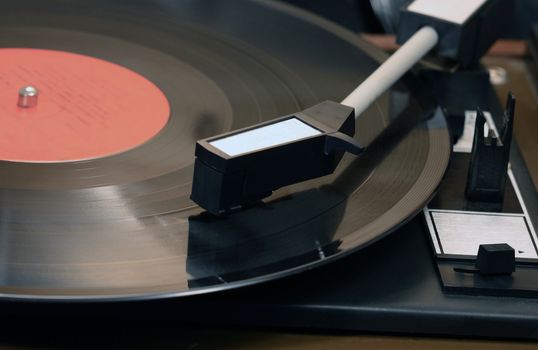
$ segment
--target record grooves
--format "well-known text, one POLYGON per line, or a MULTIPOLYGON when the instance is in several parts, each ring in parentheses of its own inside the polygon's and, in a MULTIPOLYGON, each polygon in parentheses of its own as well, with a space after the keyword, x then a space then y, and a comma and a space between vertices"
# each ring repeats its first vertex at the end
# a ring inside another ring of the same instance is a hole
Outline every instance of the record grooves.
MULTIPOLYGON (((382 237, 417 213, 432 195, 444 174, 449 157, 450 141, 444 120, 437 117, 423 123, 401 138, 386 138, 358 161, 347 155, 334 175, 281 189, 264 203, 221 219, 201 212, 189 199, 195 141, 199 139, 290 113, 325 99, 339 100, 375 68, 378 52, 361 43, 354 45, 316 18, 256 1, 229 2, 213 1, 176 3, 136 1, 50 1, 45 8, 39 0, 0 4, 0 47, 59 50, 86 55, 118 64, 143 76, 162 90, 170 104, 170 120, 155 137, 128 151, 106 157, 65 163, 41 163, 1 162, 0 294, 6 299, 17 298, 36 300, 126 300, 171 297, 216 291, 286 276, 355 251, 382 237), (289 41, 278 40, 285 34, 289 41)), ((357 124, 358 136, 371 141, 389 121, 400 115, 419 116, 432 112, 414 86, 401 83, 380 99, 357 124)))

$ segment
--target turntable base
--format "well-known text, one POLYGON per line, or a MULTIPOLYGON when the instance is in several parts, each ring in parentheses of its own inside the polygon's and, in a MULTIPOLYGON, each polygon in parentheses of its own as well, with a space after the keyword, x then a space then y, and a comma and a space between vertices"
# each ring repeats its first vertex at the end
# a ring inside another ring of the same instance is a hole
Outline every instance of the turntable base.
MULTIPOLYGON (((205 295, 180 294, 185 298, 142 300, 135 303, 124 300, 126 290, 139 297, 153 293, 176 293, 198 288, 208 290, 212 288, 227 289, 234 276, 241 282, 255 270, 247 266, 241 275, 235 270, 227 271, 231 280, 216 280, 205 277, 226 275, 204 270, 212 265, 201 259, 190 261, 189 274, 204 273, 201 279, 180 278, 184 284, 178 288, 160 284, 149 289, 125 289, 124 284, 115 289, 88 290, 85 285, 58 279, 59 274, 51 274, 42 279, 27 278, 16 269, 5 274, 5 281, 24 285, 15 291, 6 283, 2 303, 2 316, 6 319, 40 322, 51 317, 62 319, 102 320, 104 315, 111 320, 154 319, 176 320, 184 324, 202 324, 212 326, 254 326, 331 331, 359 331, 460 336, 538 339, 538 299, 465 296, 448 295, 442 291, 434 265, 431 250, 420 215, 404 225, 391 235, 364 249, 313 270, 311 265, 299 264, 303 273, 298 276, 292 268, 285 271, 291 275, 280 280, 269 282, 273 270, 262 270, 259 276, 270 276, 266 279, 251 281, 259 285, 205 295), (76 302, 53 302, 58 296, 69 298, 78 293, 83 297, 76 302), (97 304, 93 302, 103 295, 116 297, 97 304), (56 284, 62 287, 60 291, 48 288, 56 284), (36 284, 27 290, 28 281, 36 284), (80 288, 65 289, 66 285, 80 288), (31 298, 46 299, 37 302, 31 298)), ((183 209, 199 215, 198 209, 189 207, 187 201, 180 203, 174 198, 149 209, 134 200, 149 182, 142 182, 142 186, 134 188, 114 187, 115 192, 133 200, 131 209, 143 225, 173 226, 187 222, 192 223, 193 235, 190 243, 200 250, 207 249, 196 240, 203 233, 214 234, 222 231, 198 230, 202 226, 220 226, 203 215, 192 221, 158 221, 148 223, 142 219, 154 217, 183 209)), ((514 147, 512 164, 522 191, 536 194, 518 150, 514 147)), ((284 108, 291 109, 318 99, 315 94, 290 101, 284 108)), ((80 187, 86 189, 96 185, 90 180, 84 183, 78 178, 61 189, 67 191, 80 187)), ((35 274, 41 277, 50 273, 51 267, 62 267, 54 259, 62 258, 54 254, 48 254, 51 261, 48 267, 35 274)), ((174 242, 176 230, 164 231, 158 238, 166 243, 174 242)), ((117 173, 112 173, 104 180, 107 184, 116 186, 119 178, 117 173)), ((51 176, 49 185, 57 189, 64 185, 57 177, 51 176)), ((286 209, 286 193, 281 193, 275 205, 286 209)), ((4 181, 12 181, 9 186, 16 188, 22 180, 6 175, 4 181)), ((269 103, 263 118, 273 117, 276 107, 269 103)), ((88 263, 79 261, 81 254, 72 254, 76 266, 86 268, 88 263)), ((174 248, 172 244, 155 244, 155 252, 174 248)), ((147 187, 158 186, 171 179, 163 176, 147 187)), ((401 224, 410 216, 407 214, 397 219, 391 229, 401 224)), ((403 89, 400 85, 394 90, 396 98, 407 97, 401 93, 403 89)), ((419 210, 429 196, 423 194, 415 209, 419 210)), ((30 264, 24 259, 13 264, 22 269, 30 264)), ((171 274, 176 275, 177 261, 169 265, 171 274)), ((376 239, 370 239, 353 248, 362 248, 376 239)), ((240 257, 231 262, 244 266, 245 260, 240 257)), ((327 249, 320 252, 330 252, 335 246, 325 241, 327 249)), ((117 283, 116 274, 104 282, 117 283)), ((264 215, 271 215, 271 208, 262 208, 264 215)), ((150 178, 155 175, 140 171, 141 176, 150 178)), ((147 276, 155 277, 147 267, 144 284, 147 276)), ((58 37, 70 36, 58 29, 58 37)), ((136 173, 131 181, 143 181, 136 173)), ((32 254, 20 255, 26 259, 35 258, 32 254)), ((105 210, 94 213, 99 220, 105 210)), ((437 168, 436 176, 440 176, 444 169, 437 168)), ((202 134, 216 130, 197 130, 202 134)), ((188 179, 187 171, 178 175, 188 179)), ((51 253, 58 247, 50 243, 51 253)), ((446 136, 446 130, 442 126, 441 136, 446 136)), ((343 243, 338 249, 351 248, 343 243)), ((103 243, 102 247, 107 253, 109 247, 103 243)), ((293 244, 279 246, 293 249, 293 244)), ((103 162, 102 166, 107 169, 110 164, 103 162)), ((230 263, 222 258, 214 261, 230 263)), ((139 252, 148 252, 145 245, 139 252)), ((253 121, 241 119, 241 124, 253 121)), ((134 242, 130 236, 124 242, 134 242)), ((304 252, 312 253, 309 246, 304 252)), ((164 173, 170 169, 157 169, 164 173)), ((30 180, 24 184, 34 186, 30 180)), ((187 262, 183 261, 181 267, 186 267, 187 262)), ((440 157, 446 153, 438 150, 440 157)), ((100 265, 95 271, 102 272, 100 265)), ((2 40, 11 40, 10 35, 2 40)), ((267 266, 274 267, 270 260, 267 266)), ((306 195, 304 202, 310 201, 306 195)), ((90 43, 93 37, 87 36, 90 43)), ((330 93, 322 91, 323 96, 330 93)))
MULTIPOLYGON (((207 327, 252 327, 314 332, 366 332, 400 334, 521 339, 538 339, 538 299, 463 295, 451 295, 443 292, 434 264, 434 259, 422 217, 418 216, 391 235, 364 250, 322 267, 296 276, 243 289, 173 300, 147 301, 143 303, 93 304, 79 305, 75 308, 66 304, 40 304, 40 315, 35 315, 33 307, 23 303, 2 304, 4 315, 23 321, 49 319, 52 315, 56 320, 73 319, 101 319, 103 315, 119 321, 142 319, 172 320, 181 322, 181 328, 196 325, 207 327)), ((511 159, 512 167, 522 192, 534 195, 533 203, 538 204, 537 195, 518 148, 514 146, 511 159)), ((490 348, 491 342, 472 342, 472 348, 490 348)), ((398 348, 390 339, 378 341, 398 348)), ((193 339, 192 331, 180 339, 193 339)), ((438 341, 425 341, 425 349, 438 341)), ((393 340, 399 344, 408 344, 408 340, 393 340)), ((228 339, 230 332, 218 333, 228 339)), ((267 348, 278 346, 268 342, 267 348)), ((413 345, 418 346, 419 341, 412 340, 413 345)), ((511 348, 515 345, 506 343, 511 348)))

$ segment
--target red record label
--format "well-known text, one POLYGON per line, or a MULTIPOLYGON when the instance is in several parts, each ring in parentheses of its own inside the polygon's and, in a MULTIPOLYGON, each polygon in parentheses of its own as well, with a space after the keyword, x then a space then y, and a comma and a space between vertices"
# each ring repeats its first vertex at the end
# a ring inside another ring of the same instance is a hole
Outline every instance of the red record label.
POLYGON ((89 159, 111 155, 134 148, 154 137, 167 123, 170 113, 170 106, 164 93, 154 84, 139 74, 119 65, 92 57, 67 52, 37 49, 0 48, 0 160, 27 162, 56 162, 89 159), (21 107, 19 89, 29 86, 36 88, 38 92, 36 106, 21 107))

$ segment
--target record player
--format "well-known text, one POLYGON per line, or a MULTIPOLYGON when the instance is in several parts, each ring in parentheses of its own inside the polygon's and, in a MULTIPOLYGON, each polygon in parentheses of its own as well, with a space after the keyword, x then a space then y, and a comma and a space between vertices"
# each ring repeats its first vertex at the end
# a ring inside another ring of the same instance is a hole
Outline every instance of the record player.
MULTIPOLYGON (((0 133, 0 176, 2 207, 0 238, 0 297, 4 316, 27 318, 53 317, 171 319, 191 323, 536 339, 538 335, 538 305, 537 192, 512 134, 514 119, 518 119, 517 93, 497 97, 487 69, 477 62, 509 22, 510 1, 475 0, 472 18, 437 18, 434 57, 403 71, 394 84, 361 109, 345 98, 358 84, 371 78, 389 55, 344 29, 312 14, 276 1, 30 1, 0 4, 0 98, 6 127, 0 133), (310 135, 266 145, 264 131, 286 121, 310 135), (219 141, 245 134, 238 147, 253 139, 264 146, 238 154, 219 141), (338 117, 339 123, 326 122, 326 112, 338 117), (319 162, 329 165, 320 172, 319 162)), ((410 6, 403 10, 399 39, 403 48, 439 14, 410 6)))

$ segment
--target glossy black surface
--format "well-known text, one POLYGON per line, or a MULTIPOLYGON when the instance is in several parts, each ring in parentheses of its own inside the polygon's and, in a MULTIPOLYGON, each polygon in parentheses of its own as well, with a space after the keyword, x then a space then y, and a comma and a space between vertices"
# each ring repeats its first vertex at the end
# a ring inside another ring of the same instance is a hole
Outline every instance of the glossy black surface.
MULTIPOLYGON (((388 233, 421 209, 437 187, 448 162, 450 141, 444 120, 439 116, 405 134, 392 130, 359 159, 347 155, 333 175, 279 190, 264 203, 221 219, 204 213, 189 200, 195 140, 297 111, 324 99, 340 100, 378 65, 372 57, 384 57, 354 36, 320 20, 275 3, 239 1, 30 1, 0 3, 0 47, 37 47, 82 53, 119 63, 148 77, 166 93, 173 112, 165 129, 151 141, 124 154, 88 161, 52 164, 0 163, 1 204, 0 213, 0 292, 3 299, 20 298, 35 300, 124 300, 181 296, 242 286, 302 271, 363 247, 388 233)), ((357 137, 366 145, 395 117, 403 115, 405 120, 421 119, 430 112, 429 105, 420 104, 403 84, 398 84, 358 120, 357 137)))

